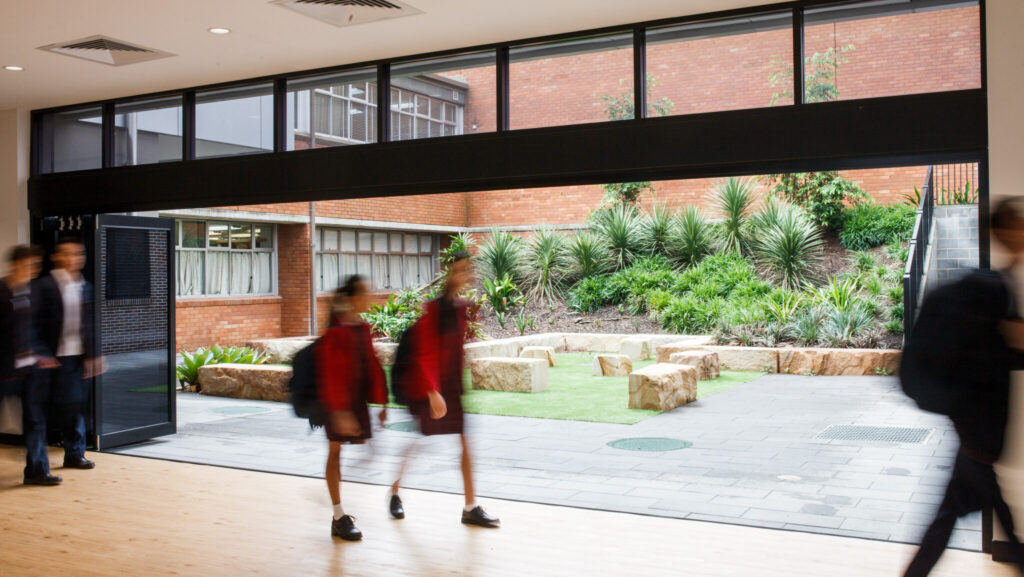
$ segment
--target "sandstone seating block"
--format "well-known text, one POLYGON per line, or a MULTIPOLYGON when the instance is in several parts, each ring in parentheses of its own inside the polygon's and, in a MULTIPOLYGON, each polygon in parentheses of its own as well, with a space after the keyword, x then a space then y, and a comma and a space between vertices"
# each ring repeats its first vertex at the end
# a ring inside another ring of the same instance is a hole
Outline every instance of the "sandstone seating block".
POLYGON ((712 343, 712 337, 695 336, 693 337, 685 337, 668 344, 657 345, 655 349, 656 357, 658 363, 669 363, 671 354, 679 352, 684 352, 703 349, 702 348, 712 343))
POLYGON ((789 374, 827 376, 856 376, 893 375, 897 373, 900 361, 900 350, 868 349, 840 349, 794 348, 792 349, 779 349, 779 362, 780 372, 789 374))
POLYGON ((313 342, 317 338, 312 336, 305 336, 303 337, 290 337, 286 338, 253 340, 246 343, 246 346, 267 355, 267 364, 290 364, 295 355, 301 350, 313 342))
POLYGON ((289 400, 288 383, 292 374, 291 367, 244 364, 234 364, 226 363, 199 367, 198 378, 201 394, 234 398, 285 402, 289 400))
POLYGON ((731 346, 707 346, 702 349, 718 353, 721 369, 726 370, 749 371, 762 371, 770 373, 779 373, 779 349, 774 348, 731 346))
POLYGON ((633 360, 645 360, 650 358, 651 354, 651 342, 649 338, 643 337, 627 337, 622 340, 620 344, 619 353, 633 360))
POLYGON ((528 346, 523 348, 519 355, 519 358, 531 358, 542 359, 547 362, 549 367, 553 367, 556 366, 556 359, 555 350, 553 347, 541 346, 528 346))
POLYGON ((544 359, 526 358, 485 357, 471 360, 469 364, 471 372, 472 389, 477 389, 512 392, 537 393, 547 390, 548 382, 548 361, 544 359))
POLYGON ((699 380, 712 380, 720 376, 720 365, 718 354, 714 352, 700 350, 698 351, 689 351, 672 353, 669 362, 673 364, 691 366, 697 368, 699 380))
POLYGON ((629 374, 629 408, 667 411, 696 400, 697 392, 697 371, 695 367, 671 364, 653 364, 629 374))
POLYGON ((628 376, 632 371, 632 361, 626 355, 604 354, 600 354, 595 356, 593 363, 592 374, 595 376, 628 376))

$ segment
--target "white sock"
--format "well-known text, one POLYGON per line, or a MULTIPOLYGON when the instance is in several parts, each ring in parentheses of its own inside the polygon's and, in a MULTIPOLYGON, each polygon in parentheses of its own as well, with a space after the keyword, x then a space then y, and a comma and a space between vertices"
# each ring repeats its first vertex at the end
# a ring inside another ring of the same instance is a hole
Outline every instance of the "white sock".
POLYGON ((334 504, 333 507, 334 512, 333 516, 335 520, 337 520, 344 516, 344 512, 341 504, 334 504))
POLYGON ((475 509, 478 505, 474 502, 474 503, 469 504, 464 507, 464 511, 468 513, 475 509))

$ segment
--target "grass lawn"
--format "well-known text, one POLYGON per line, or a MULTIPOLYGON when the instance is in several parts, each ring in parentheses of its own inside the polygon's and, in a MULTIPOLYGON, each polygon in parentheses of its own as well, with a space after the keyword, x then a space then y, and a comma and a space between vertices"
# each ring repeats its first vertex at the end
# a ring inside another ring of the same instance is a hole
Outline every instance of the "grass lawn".
MULTIPOLYGON (((628 409, 628 377, 596 377, 591 375, 594 353, 557 354, 558 366, 549 369, 548 391, 540 393, 519 393, 472 390, 467 376, 466 394, 463 399, 464 409, 469 413, 623 424, 634 424, 661 413, 658 411, 628 409)), ((720 378, 713 381, 700 381, 698 385, 698 399, 724 391, 762 376, 761 372, 722 371, 720 378)), ((634 369, 654 364, 653 360, 634 362, 634 369)))

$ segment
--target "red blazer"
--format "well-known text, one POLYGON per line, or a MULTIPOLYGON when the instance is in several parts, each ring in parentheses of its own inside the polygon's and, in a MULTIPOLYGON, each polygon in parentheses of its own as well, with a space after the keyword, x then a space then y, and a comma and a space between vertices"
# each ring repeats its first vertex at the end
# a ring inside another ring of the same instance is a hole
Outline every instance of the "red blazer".
POLYGON ((327 331, 318 345, 316 359, 319 395, 324 408, 328 412, 351 410, 354 404, 362 398, 367 403, 384 404, 389 402, 385 374, 374 351, 370 328, 365 322, 357 324, 333 324, 327 331), (364 382, 358 382, 360 375, 354 369, 360 361, 365 364, 364 382))
MULTIPOLYGON (((406 387, 406 393, 410 401, 425 400, 431 391, 441 392, 441 363, 444 358, 442 346, 440 322, 441 318, 441 302, 439 298, 428 302, 424 305, 425 313, 409 330, 413 331, 413 343, 406 387)), ((455 327, 458 332, 459 351, 457 358, 461 376, 462 354, 467 318, 465 306, 457 301, 455 305, 457 320, 455 327)))

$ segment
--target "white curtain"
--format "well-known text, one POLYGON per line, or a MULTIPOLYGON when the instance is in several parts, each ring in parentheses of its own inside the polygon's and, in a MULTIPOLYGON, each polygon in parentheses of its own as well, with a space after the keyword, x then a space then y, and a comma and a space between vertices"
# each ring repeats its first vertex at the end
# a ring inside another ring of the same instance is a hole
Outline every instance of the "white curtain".
POLYGON ((228 294, 229 282, 229 253, 218 251, 210 251, 207 257, 206 295, 224 295, 228 294))
POLYGON ((388 278, 388 256, 374 256, 373 260, 374 264, 373 275, 374 280, 373 284, 375 289, 382 290, 387 288, 388 278))
POLYGON ((412 288, 417 287, 425 283, 424 278, 419 278, 418 269, 417 257, 413 256, 404 256, 405 268, 405 288, 412 288))
POLYGON ((418 257, 419 266, 420 284, 426 284, 430 282, 434 279, 433 261, 433 257, 427 256, 418 257))
POLYGON ((337 254, 324 254, 320 256, 322 269, 321 276, 323 285, 321 290, 326 291, 334 291, 339 285, 339 280, 340 276, 339 269, 339 262, 337 254))
POLYGON ((272 292, 273 288, 272 253, 266 252, 258 252, 253 254, 253 270, 252 275, 254 292, 258 294, 267 294, 272 292))
POLYGON ((230 255, 231 264, 230 285, 230 294, 250 294, 253 292, 252 287, 252 255, 248 252, 232 252, 230 255))
POLYGON ((200 251, 176 251, 176 258, 177 292, 178 296, 191 296, 203 294, 203 275, 204 253, 200 251))
POLYGON ((402 268, 403 270, 402 256, 398 255, 392 255, 389 260, 390 266, 390 289, 400 289, 410 286, 402 281, 402 268))

